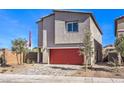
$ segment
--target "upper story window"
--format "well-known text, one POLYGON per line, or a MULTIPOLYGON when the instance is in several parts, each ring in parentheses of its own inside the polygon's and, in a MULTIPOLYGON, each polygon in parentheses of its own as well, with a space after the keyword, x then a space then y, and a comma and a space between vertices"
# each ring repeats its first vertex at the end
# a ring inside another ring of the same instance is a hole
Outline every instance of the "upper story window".
POLYGON ((76 22, 67 22, 66 25, 68 33, 69 32, 78 32, 78 23, 76 22))

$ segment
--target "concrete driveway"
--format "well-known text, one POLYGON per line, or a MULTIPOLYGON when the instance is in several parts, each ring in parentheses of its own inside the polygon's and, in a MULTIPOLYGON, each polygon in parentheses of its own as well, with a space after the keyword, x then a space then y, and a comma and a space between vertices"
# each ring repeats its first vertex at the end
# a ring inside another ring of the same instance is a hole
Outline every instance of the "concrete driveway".
POLYGON ((104 78, 88 77, 76 77, 64 76, 60 76, 44 75, 26 75, 10 74, 0 74, 0 82, 3 83, 123 83, 124 81, 124 79, 120 79, 108 78, 104 78))

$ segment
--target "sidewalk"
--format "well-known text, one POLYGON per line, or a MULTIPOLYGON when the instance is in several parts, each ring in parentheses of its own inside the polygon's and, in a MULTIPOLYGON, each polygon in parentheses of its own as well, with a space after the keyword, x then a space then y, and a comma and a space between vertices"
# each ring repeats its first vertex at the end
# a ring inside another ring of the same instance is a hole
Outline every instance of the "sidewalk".
POLYGON ((123 83, 124 81, 124 79, 120 79, 108 78, 104 78, 88 77, 76 77, 62 76, 58 76, 42 75, 25 75, 9 74, 0 74, 0 82, 3 83, 123 83))

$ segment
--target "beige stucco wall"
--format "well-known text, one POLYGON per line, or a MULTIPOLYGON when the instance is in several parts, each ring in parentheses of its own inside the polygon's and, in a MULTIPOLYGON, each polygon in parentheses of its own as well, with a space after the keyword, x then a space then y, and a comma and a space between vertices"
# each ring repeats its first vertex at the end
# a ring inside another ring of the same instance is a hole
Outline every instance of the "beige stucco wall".
POLYGON ((124 35, 124 32, 121 32, 121 31, 124 31, 124 18, 120 19, 117 21, 117 34, 119 36, 120 34, 123 34, 124 35), (120 32, 119 32, 120 31, 120 32))
POLYGON ((93 61, 91 61, 93 65, 96 61, 96 51, 98 50, 99 51, 98 56, 98 60, 100 60, 101 62, 102 58, 102 53, 101 55, 102 51, 102 36, 99 30, 96 26, 92 18, 90 16, 90 30, 92 34, 91 40, 92 40, 93 54, 91 60, 93 61))
MULTIPOLYGON (((20 63, 20 58, 20 54, 16 55, 16 52, 10 51, 12 50, 5 49, 4 51, 0 51, 0 56, 3 55, 4 55, 6 60, 7 64, 12 65, 12 64, 16 64, 20 63), (17 59, 18 56, 18 61, 17 59)), ((21 55, 22 57, 21 58, 23 59, 23 55, 21 55)))
POLYGON ((124 18, 120 19, 117 21, 117 30, 124 29, 124 18))
POLYGON ((102 36, 99 30, 94 23, 94 22, 90 16, 90 29, 92 33, 92 37, 98 42, 101 44, 102 44, 102 36))
POLYGON ((89 16, 85 14, 68 13, 57 12, 55 14, 55 44, 68 44, 77 43, 81 43, 81 42, 83 39, 84 35, 84 31, 83 31, 86 27, 89 28, 89 16), (77 21, 78 23, 78 32, 68 32, 66 28, 66 22, 69 21, 77 21))
POLYGON ((47 49, 45 49, 43 53, 42 63, 48 63, 49 61, 49 50, 47 49))

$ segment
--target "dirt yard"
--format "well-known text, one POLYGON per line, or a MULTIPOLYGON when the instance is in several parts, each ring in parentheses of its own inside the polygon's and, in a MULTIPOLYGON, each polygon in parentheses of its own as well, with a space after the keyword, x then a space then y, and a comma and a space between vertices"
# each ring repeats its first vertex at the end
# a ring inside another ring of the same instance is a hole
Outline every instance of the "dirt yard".
POLYGON ((117 69, 112 67, 106 66, 101 66, 103 65, 99 66, 97 65, 92 68, 93 69, 88 69, 88 70, 86 73, 83 67, 82 66, 74 65, 56 65, 40 64, 25 64, 23 65, 14 65, 7 67, 0 67, 0 74, 16 74, 31 75, 47 75, 62 76, 70 76, 85 77, 98 77, 113 78, 124 78, 124 67, 119 67, 118 72, 117 69))
POLYGON ((119 67, 118 69, 113 67, 103 66, 97 66, 91 69, 88 69, 85 73, 85 70, 83 69, 76 71, 77 72, 73 74, 70 76, 84 77, 98 77, 111 78, 124 78, 124 67, 119 67))

